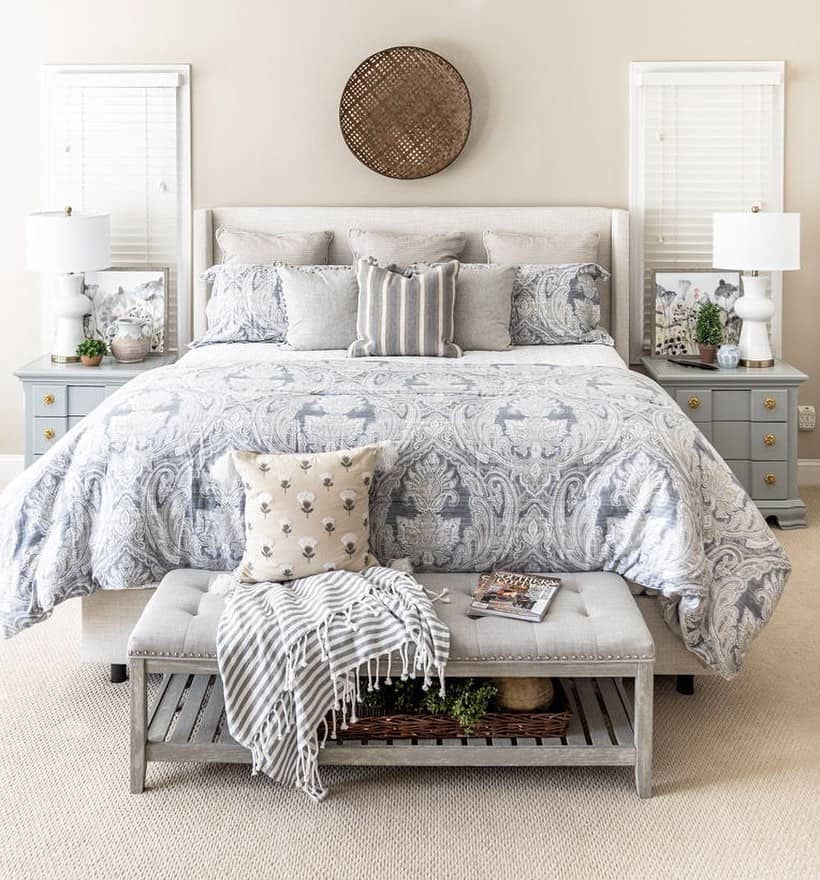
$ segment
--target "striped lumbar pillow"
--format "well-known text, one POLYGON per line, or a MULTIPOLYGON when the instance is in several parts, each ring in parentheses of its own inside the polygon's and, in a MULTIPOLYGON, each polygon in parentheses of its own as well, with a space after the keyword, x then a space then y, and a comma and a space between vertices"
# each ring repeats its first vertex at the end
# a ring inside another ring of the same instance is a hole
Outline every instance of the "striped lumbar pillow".
POLYGON ((357 322, 357 338, 347 351, 350 357, 375 356, 419 356, 460 357, 463 351, 453 342, 456 286, 459 264, 454 260, 417 271, 412 269, 402 272, 380 266, 373 260, 358 259, 356 266, 359 294, 357 322))

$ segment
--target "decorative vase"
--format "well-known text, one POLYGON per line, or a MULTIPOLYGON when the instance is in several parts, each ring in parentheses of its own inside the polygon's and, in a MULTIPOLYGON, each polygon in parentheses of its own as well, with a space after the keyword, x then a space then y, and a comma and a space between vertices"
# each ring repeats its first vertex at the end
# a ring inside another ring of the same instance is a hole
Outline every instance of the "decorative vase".
POLYGON ((709 345, 699 344, 700 359, 702 363, 709 364, 714 364, 717 350, 717 345, 709 345))
POLYGON ((150 349, 151 342, 149 337, 143 335, 143 322, 135 318, 120 318, 117 322, 117 332, 110 344, 111 351, 117 361, 121 363, 137 363, 144 360, 150 349))
POLYGON ((551 678, 527 678, 495 678, 494 683, 498 689, 497 700, 499 708, 503 710, 530 712, 545 709, 553 702, 554 690, 551 678))
POLYGON ((724 344, 719 349, 717 353, 717 360, 718 366, 722 369, 734 369, 738 366, 740 358, 739 347, 734 344, 724 344))
POLYGON ((80 359, 83 365, 87 367, 98 367, 102 361, 103 355, 99 355, 91 357, 86 355, 81 355, 80 359))

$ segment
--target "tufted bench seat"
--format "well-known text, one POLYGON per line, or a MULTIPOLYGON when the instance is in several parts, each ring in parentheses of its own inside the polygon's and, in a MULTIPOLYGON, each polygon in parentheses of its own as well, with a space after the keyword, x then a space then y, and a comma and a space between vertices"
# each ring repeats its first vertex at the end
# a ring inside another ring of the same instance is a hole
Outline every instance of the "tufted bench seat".
MULTIPOLYGON (((497 617, 469 618, 467 612, 475 574, 421 574, 419 580, 435 591, 448 587, 451 602, 436 604, 437 613, 450 629, 451 645, 447 676, 541 676, 579 679, 578 688, 565 689, 575 715, 562 750, 550 743, 507 750, 506 760, 484 748, 484 759, 448 749, 450 760, 437 763, 471 763, 634 764, 637 790, 643 798, 651 794, 651 749, 654 642, 625 581, 614 573, 561 573, 562 585, 545 620, 535 625, 497 617), (634 715, 622 688, 607 679, 635 678, 634 715)), ((205 705, 187 710, 191 738, 179 724, 171 730, 181 699, 194 689, 187 675, 215 676, 218 671, 216 661, 216 632, 225 599, 208 591, 216 573, 179 569, 166 575, 134 628, 129 644, 132 690, 132 790, 143 790, 146 760, 219 760, 217 744, 203 733, 205 705), (166 680, 153 709, 148 713, 145 675, 151 672, 166 672, 166 680)), ((392 743, 380 752, 373 746, 359 750, 358 760, 352 760, 348 750, 338 763, 414 763, 392 743)), ((226 759, 241 760, 240 752, 228 752, 232 742, 217 719, 211 719, 223 745, 226 759)), ((332 763, 344 749, 339 745, 322 752, 323 763, 332 763)), ((199 682, 202 700, 220 684, 199 682)), ((419 758, 426 746, 412 749, 419 758)))

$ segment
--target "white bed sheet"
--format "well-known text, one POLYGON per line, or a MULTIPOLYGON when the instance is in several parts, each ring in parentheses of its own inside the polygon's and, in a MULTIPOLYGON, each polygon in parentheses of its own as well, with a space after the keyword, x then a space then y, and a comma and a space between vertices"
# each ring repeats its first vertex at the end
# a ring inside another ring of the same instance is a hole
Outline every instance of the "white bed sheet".
MULTIPOLYGON (((439 367, 457 369, 461 366, 475 364, 550 364, 572 366, 627 367, 625 362, 613 347, 597 344, 578 344, 574 345, 552 345, 516 346, 506 351, 465 351, 463 358, 444 358, 426 357, 412 359, 428 362, 439 367)), ((222 343, 194 349, 183 355, 187 364, 217 363, 249 358, 263 362, 278 362, 298 360, 323 361, 346 359, 346 350, 294 351, 282 345, 267 343, 222 343)), ((374 358, 369 361, 393 360, 397 358, 374 358)))

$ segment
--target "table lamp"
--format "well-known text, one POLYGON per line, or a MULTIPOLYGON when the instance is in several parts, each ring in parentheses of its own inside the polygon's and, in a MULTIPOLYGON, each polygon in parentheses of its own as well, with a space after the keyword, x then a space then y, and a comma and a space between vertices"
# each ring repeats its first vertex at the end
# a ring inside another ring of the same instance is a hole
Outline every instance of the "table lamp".
POLYGON ((760 212, 758 207, 749 212, 717 213, 713 215, 713 268, 743 270, 743 295, 736 300, 734 310, 743 321, 739 342, 740 364, 749 367, 769 367, 775 365, 769 340, 768 323, 775 311, 775 305, 766 294, 764 280, 757 275, 759 271, 795 270, 800 268, 800 213, 760 212))
POLYGON ((55 333, 50 360, 56 363, 77 362, 76 346, 84 339, 83 316, 90 312, 90 301, 83 293, 83 272, 108 268, 111 263, 110 230, 110 214, 75 212, 68 206, 64 211, 42 212, 29 214, 27 230, 27 264, 30 271, 58 274, 57 287, 54 299, 55 333))

